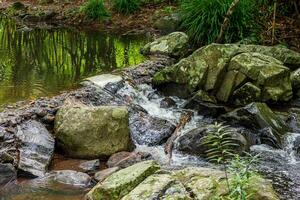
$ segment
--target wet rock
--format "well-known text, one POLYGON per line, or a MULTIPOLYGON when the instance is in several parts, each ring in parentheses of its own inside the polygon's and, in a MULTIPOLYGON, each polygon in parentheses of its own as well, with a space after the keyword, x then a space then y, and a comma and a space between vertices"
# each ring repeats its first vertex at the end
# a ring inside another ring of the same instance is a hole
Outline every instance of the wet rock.
POLYGON ((113 174, 107 178, 102 182, 97 184, 85 197, 90 200, 111 199, 111 200, 120 199, 127 194, 143 181, 149 176, 155 173, 159 168, 159 167, 155 161, 146 161, 139 163, 119 171, 113 174))
POLYGON ((112 167, 116 167, 125 168, 142 161, 148 160, 152 159, 152 158, 151 154, 142 152, 120 152, 115 154, 114 154, 109 158, 107 162, 107 166, 111 168, 112 167))
POLYGON ((61 170, 57 171, 53 171, 47 175, 46 179, 49 180, 57 181, 57 182, 70 185, 79 186, 89 186, 91 182, 91 178, 88 174, 71 170, 61 170))
POLYGON ((169 97, 165 97, 160 103, 160 107, 163 108, 168 108, 172 107, 176 105, 176 103, 173 99, 169 97))
POLYGON ((31 15, 30 14, 26 15, 23 19, 24 21, 33 22, 37 22, 41 21, 41 17, 36 15, 31 15))
POLYGON ((221 120, 224 120, 232 124, 238 124, 246 127, 256 131, 260 129, 266 128, 270 128, 272 131, 272 135, 275 137, 270 138, 271 140, 276 141, 276 142, 280 147, 281 141, 281 139, 284 134, 289 131, 289 129, 286 125, 284 121, 277 115, 264 103, 251 103, 244 107, 236 109, 228 113, 221 116, 221 120))
POLYGON ((227 111, 226 110, 224 106, 216 105, 216 101, 214 97, 209 95, 208 93, 202 90, 199 90, 193 97, 188 100, 184 107, 184 108, 189 109, 197 110, 199 114, 207 116, 220 116, 218 115, 223 114, 227 111))
POLYGON ((151 116, 150 115, 143 112, 136 112, 130 116, 130 128, 131 136, 134 142, 141 145, 147 145, 151 146, 161 144, 165 142, 171 135, 175 129, 176 128, 173 124, 166 120, 151 116))
POLYGON ((49 20, 55 17, 57 14, 56 12, 52 10, 48 10, 48 11, 43 12, 41 15, 42 20, 49 20))
MULTIPOLYGON (((209 150, 209 146, 204 145, 204 140, 203 138, 209 134, 214 134, 212 133, 213 129, 212 128, 213 126, 208 125, 198 128, 197 128, 182 134, 175 140, 175 148, 183 152, 204 157, 206 157, 206 151, 209 150)), ((249 145, 246 139, 242 134, 240 130, 233 128, 232 127, 233 132, 232 134, 232 138, 236 143, 238 145, 236 148, 236 153, 241 153, 249 149, 249 145)))
POLYGON ((103 181, 108 177, 114 173, 120 170, 120 168, 118 167, 114 167, 106 169, 100 171, 96 173, 95 172, 94 178, 96 181, 101 182, 103 181))
POLYGON ((89 159, 109 156, 117 152, 131 149, 131 143, 128 122, 128 112, 127 107, 121 106, 99 106, 91 107, 80 104, 67 103, 60 108, 56 116, 55 123, 55 131, 59 146, 69 157, 89 159))
POLYGON ((130 80, 130 82, 137 84, 151 84, 153 76, 156 72, 172 64, 173 60, 166 56, 160 56, 155 60, 147 61, 138 65, 134 68, 132 68, 126 69, 122 71, 122 77, 126 80, 130 80))
POLYGON ((17 160, 18 154, 16 146, 17 144, 14 134, 7 131, 5 128, 1 127, 0 128, 0 162, 5 163, 17 163, 17 160))
POLYGON ((103 89, 109 84, 111 85, 120 84, 118 83, 122 82, 122 77, 117 75, 109 74, 102 74, 100 75, 94 76, 86 79, 86 84, 92 84, 97 86, 103 89))
POLYGON ((17 173, 15 169, 12 164, 6 164, 0 163, 0 186, 10 182, 16 180, 17 176, 17 173))
POLYGON ((174 32, 170 34, 157 39, 156 40, 145 45, 141 50, 142 53, 147 55, 152 54, 160 54, 167 55, 173 57, 179 57, 183 56, 187 53, 188 47, 188 37, 185 33, 181 32, 174 32))
POLYGON ((53 137, 44 126, 40 123, 36 121, 28 121, 23 123, 17 127, 17 132, 16 136, 20 142, 18 150, 19 152, 18 170, 20 170, 26 174, 37 176, 43 176, 47 170, 47 168, 51 161, 54 151, 54 144, 55 142, 53 137))
POLYGON ((92 172, 98 169, 99 169, 100 165, 100 161, 97 159, 93 160, 92 160, 84 162, 79 165, 79 169, 80 168, 85 172, 92 172))

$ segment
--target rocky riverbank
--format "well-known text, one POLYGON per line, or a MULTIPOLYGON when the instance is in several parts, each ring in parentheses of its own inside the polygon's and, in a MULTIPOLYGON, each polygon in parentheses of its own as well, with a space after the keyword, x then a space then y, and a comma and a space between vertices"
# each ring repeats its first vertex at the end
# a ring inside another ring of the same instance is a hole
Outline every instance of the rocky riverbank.
POLYGON ((32 178, 39 183, 52 181, 88 189, 83 194, 89 199, 211 199, 214 194, 227 195, 224 185, 224 175, 218 166, 208 163, 205 159, 206 146, 202 142, 203 137, 210 134, 209 129, 216 122, 229 123, 234 130, 232 137, 237 143, 237 154, 245 151, 262 154, 261 174, 270 178, 271 182, 258 175, 252 179, 249 189, 254 194, 252 199, 297 199, 299 195, 299 174, 300 170, 297 166, 299 159, 300 112, 296 102, 298 98, 298 70, 300 66, 300 54, 281 47, 267 47, 255 45, 240 45, 236 44, 220 45, 214 44, 203 47, 187 57, 188 38, 184 33, 176 32, 146 45, 142 52, 146 54, 155 54, 154 59, 123 71, 112 74, 106 74, 88 78, 80 89, 62 94, 52 98, 42 98, 27 104, 20 104, 15 107, 7 107, 0 115, 0 181, 7 195, 19 177, 32 178), (77 165, 80 170, 52 170, 51 165, 55 152, 74 159, 89 159, 77 165), (174 142, 173 158, 169 161, 163 150, 164 145, 178 127, 181 118, 187 111, 191 113, 191 119, 182 130, 174 142), (284 111, 273 109, 274 105, 284 105, 289 105, 284 111), (99 165, 106 161, 105 167, 99 165))

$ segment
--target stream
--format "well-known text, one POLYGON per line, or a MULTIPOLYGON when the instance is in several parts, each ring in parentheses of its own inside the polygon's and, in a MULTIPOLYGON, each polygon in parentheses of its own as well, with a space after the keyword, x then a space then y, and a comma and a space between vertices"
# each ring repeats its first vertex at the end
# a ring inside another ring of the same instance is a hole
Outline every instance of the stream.
MULTIPOLYGON (((23 31, 10 20, 0 18, 0 105, 11 103, 21 100, 28 100, 43 96, 52 96, 62 91, 77 88, 79 83, 85 78, 96 74, 107 73, 116 69, 139 64, 146 59, 139 52, 139 48, 149 40, 142 36, 120 36, 94 32, 84 32, 73 30, 28 30, 23 27, 23 31)), ((295 123, 295 119, 291 119, 290 124, 293 132, 285 135, 282 149, 275 149, 264 144, 255 145, 251 147, 251 153, 261 153, 261 159, 258 168, 261 173, 272 181, 274 187, 280 195, 281 199, 292 200, 300 199, 300 161, 298 149, 296 149, 300 142, 300 129, 295 123)), ((0 192, 0 200, 76 200, 82 199, 89 189, 85 187, 67 185, 54 182, 45 181, 41 178, 29 180, 20 179, 15 183, 7 184, 0 192)), ((133 99, 133 103, 142 107, 152 116, 168 120, 174 124, 178 124, 186 100, 175 97, 169 97, 176 103, 168 108, 162 108, 161 103, 165 97, 149 85, 143 83, 136 88, 127 83, 118 91, 117 95, 133 99)), ((179 168, 187 166, 218 167, 209 163, 203 158, 182 153, 175 149, 170 164, 162 145, 151 146, 141 145, 134 141, 136 146, 135 151, 148 153, 163 166, 167 168, 179 168)), ((215 123, 216 119, 200 115, 195 112, 192 118, 180 133, 187 132, 202 125, 215 123)))

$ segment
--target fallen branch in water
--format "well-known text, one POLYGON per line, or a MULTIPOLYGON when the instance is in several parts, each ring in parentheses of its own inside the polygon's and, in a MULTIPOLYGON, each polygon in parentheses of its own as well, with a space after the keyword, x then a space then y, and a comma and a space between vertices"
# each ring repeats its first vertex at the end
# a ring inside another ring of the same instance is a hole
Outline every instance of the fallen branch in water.
POLYGON ((188 122, 189 122, 192 116, 193 112, 192 111, 189 111, 182 113, 179 123, 176 128, 175 130, 169 138, 166 143, 165 146, 164 150, 167 155, 169 155, 169 163, 170 163, 172 156, 173 142, 174 144, 175 139, 179 136, 180 130, 184 128, 187 123, 188 122))

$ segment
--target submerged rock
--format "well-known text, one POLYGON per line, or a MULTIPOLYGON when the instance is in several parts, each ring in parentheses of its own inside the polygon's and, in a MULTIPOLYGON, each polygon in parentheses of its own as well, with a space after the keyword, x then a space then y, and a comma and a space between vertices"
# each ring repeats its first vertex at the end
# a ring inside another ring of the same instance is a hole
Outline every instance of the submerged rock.
POLYGON ((260 129, 266 128, 270 128, 272 132, 272 137, 268 139, 274 140, 273 141, 280 146, 281 142, 282 136, 288 132, 289 130, 284 121, 277 115, 264 103, 251 103, 244 107, 236 109, 228 113, 221 116, 221 119, 226 121, 234 125, 235 124, 239 124, 256 131, 260 129))
POLYGON ((136 143, 140 145, 150 145, 148 146, 158 145, 164 143, 171 135, 175 129, 177 127, 170 122, 166 120, 155 117, 152 116, 144 112, 136 112, 136 113, 130 115, 130 128, 132 140, 136 143))
POLYGON ((132 190, 149 176, 155 173, 159 168, 159 167, 155 161, 145 161, 140 163, 139 163, 117 172, 113 174, 107 178, 102 182, 98 183, 86 196, 87 199, 92 200, 107 200, 105 199, 115 200, 120 199, 126 195, 132 190))
POLYGON ((152 159, 152 158, 151 154, 147 153, 139 152, 119 152, 115 154, 114 154, 108 159, 107 164, 108 167, 116 167, 125 168, 142 161, 148 160, 152 159))
POLYGON ((10 182, 16 180, 17 176, 17 173, 15 169, 12 164, 8 164, 8 163, 6 164, 0 163, 0 188, 1 186, 1 185, 5 185, 5 184, 10 182))
POLYGON ((88 174, 71 170, 61 170, 57 171, 54 171, 50 173, 46 176, 46 179, 49 180, 57 181, 57 182, 69 185, 87 187, 85 186, 89 186, 91 182, 91 178, 88 174))
POLYGON ((54 144, 55 142, 53 137, 44 126, 40 123, 36 121, 28 121, 23 123, 17 127, 17 132, 16 136, 20 143, 18 148, 19 154, 18 169, 27 174, 40 177, 44 175, 47 170, 47 168, 51 161, 54 151, 54 144))
POLYGON ((254 45, 222 44, 211 44, 197 50, 190 56, 181 60, 176 64, 170 67, 163 69, 154 75, 153 82, 156 86, 163 91, 168 91, 171 83, 173 88, 177 85, 178 90, 171 90, 175 93, 167 95, 177 95, 179 89, 187 91, 190 95, 199 90, 205 91, 215 96, 221 102, 226 102, 235 101, 235 98, 240 98, 236 101, 243 103, 240 96, 245 94, 248 103, 253 99, 261 102, 272 101, 276 102, 281 101, 287 101, 291 99, 292 95, 292 88, 290 76, 290 66, 300 66, 300 53, 295 52, 286 48, 276 47, 269 48, 264 46, 254 45), (247 95, 252 92, 255 86, 255 95, 247 95), (248 81, 249 85, 243 85, 248 81), (253 87, 248 87, 251 83, 253 87), (239 87, 246 86, 241 89, 239 87))
POLYGON ((107 177, 116 172, 120 170, 120 168, 118 167, 111 167, 113 168, 108 168, 100 171, 96 173, 95 172, 94 178, 96 181, 100 182, 104 181, 107 177))
POLYGON ((157 39, 156 40, 145 45, 141 50, 142 53, 147 55, 150 54, 162 54, 167 55, 173 57, 179 57, 183 56, 187 53, 188 47, 188 37, 185 33, 181 32, 174 32, 170 34, 157 39))
POLYGON ((109 156, 120 151, 129 150, 131 146, 128 117, 128 112, 127 107, 121 106, 99 106, 91 107, 80 104, 70 105, 66 104, 58 110, 55 121, 55 131, 59 147, 69 156, 76 158, 90 158, 90 159, 109 156))
POLYGON ((84 162, 79 165, 79 169, 80 168, 85 172, 92 172, 98 169, 99 169, 100 165, 100 161, 97 159, 93 160, 92 160, 84 162))

